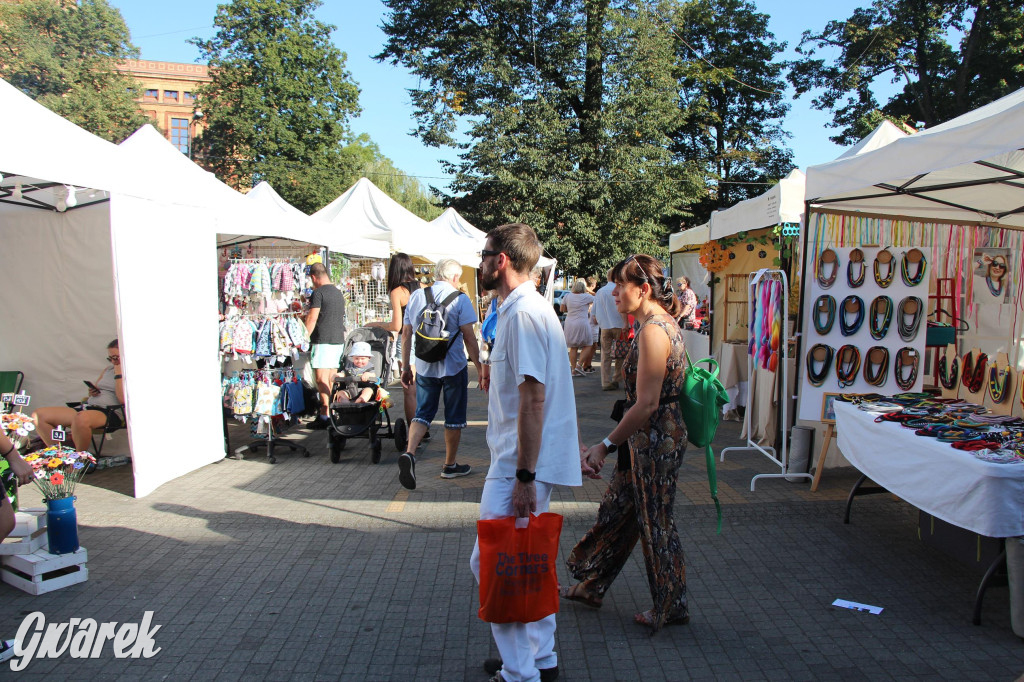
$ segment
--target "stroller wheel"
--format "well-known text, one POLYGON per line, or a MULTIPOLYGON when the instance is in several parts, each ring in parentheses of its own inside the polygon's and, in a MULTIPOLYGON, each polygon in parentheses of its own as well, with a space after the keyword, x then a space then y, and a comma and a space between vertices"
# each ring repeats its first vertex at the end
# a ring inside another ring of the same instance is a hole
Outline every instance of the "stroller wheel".
POLYGON ((371 439, 371 459, 372 463, 376 464, 380 462, 382 449, 382 439, 375 437, 371 439))
POLYGON ((340 460, 341 451, 345 448, 347 440, 345 437, 335 435, 330 438, 329 448, 330 446, 330 458, 331 462, 337 464, 340 460))
POLYGON ((396 451, 404 452, 408 443, 408 427, 404 418, 398 418, 394 425, 394 434, 396 451))

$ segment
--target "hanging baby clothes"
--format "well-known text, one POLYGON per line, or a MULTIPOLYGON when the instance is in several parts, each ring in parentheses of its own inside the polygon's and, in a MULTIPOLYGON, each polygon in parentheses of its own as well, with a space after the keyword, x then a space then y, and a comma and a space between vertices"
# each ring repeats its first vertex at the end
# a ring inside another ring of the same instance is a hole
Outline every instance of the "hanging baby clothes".
POLYGON ((257 384, 256 395, 256 400, 253 413, 260 415, 272 415, 274 412, 274 406, 281 388, 269 382, 262 381, 257 384))

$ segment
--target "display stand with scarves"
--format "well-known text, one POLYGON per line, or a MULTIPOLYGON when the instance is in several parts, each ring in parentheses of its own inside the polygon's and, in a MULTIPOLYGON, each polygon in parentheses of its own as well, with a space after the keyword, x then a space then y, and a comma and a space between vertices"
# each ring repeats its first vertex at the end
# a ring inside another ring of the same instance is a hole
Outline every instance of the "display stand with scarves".
POLYGON ((727 452, 757 451, 764 455, 780 468, 780 472, 755 475, 751 480, 750 489, 755 490, 756 481, 760 478, 802 478, 813 479, 812 474, 788 472, 789 456, 785 431, 788 423, 788 409, 789 395, 787 366, 789 359, 788 343, 785 337, 785 331, 788 327, 788 301, 789 283, 784 271, 771 269, 763 269, 748 275, 749 332, 748 363, 748 376, 753 377, 755 366, 781 374, 778 383, 782 435, 780 449, 769 446, 762 446, 750 438, 752 409, 748 406, 744 416, 744 425, 747 436, 745 445, 722 449, 720 457, 723 462, 727 452))

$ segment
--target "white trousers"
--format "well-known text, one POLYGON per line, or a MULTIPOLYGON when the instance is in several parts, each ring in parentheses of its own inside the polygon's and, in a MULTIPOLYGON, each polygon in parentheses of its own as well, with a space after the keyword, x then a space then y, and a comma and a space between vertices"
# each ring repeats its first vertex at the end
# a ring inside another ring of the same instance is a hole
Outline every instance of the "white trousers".
MULTIPOLYGON (((504 666, 500 671, 506 682, 537 682, 539 678, 539 669, 557 667, 557 656, 554 650, 556 624, 555 613, 541 620, 530 623, 491 623, 491 630, 504 666)), ((506 518, 513 515, 512 506, 512 494, 515 478, 486 479, 481 497, 480 519, 506 518)), ((537 502, 537 514, 548 511, 552 486, 536 480, 537 502)), ((480 576, 480 549, 478 540, 469 563, 478 584, 480 576)))

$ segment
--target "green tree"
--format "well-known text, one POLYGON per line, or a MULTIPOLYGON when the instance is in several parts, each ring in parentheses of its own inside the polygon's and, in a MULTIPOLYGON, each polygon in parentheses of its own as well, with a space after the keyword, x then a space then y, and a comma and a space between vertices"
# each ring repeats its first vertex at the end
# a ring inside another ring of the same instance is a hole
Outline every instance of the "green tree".
POLYGON ((0 76, 51 110, 99 136, 116 143, 121 141, 149 121, 134 102, 140 88, 138 83, 114 68, 123 60, 138 57, 138 50, 130 42, 129 31, 119 11, 104 0, 82 0, 78 3, 53 0, 30 0, 26 2, 0 5, 0 76))
POLYGON ((1001 97, 1024 86, 1024 0, 875 0, 870 7, 856 9, 849 19, 830 21, 821 32, 806 31, 797 50, 804 57, 793 64, 789 77, 799 96, 816 89, 822 91, 812 100, 815 108, 833 111, 832 127, 842 129, 832 140, 847 145, 863 137, 885 117, 895 122, 922 123, 929 128, 1001 97), (881 107, 876 96, 877 84, 887 80, 904 86, 881 107), (815 56, 819 49, 839 55, 830 61, 815 56))
POLYGON ((359 113, 358 88, 345 68, 346 55, 332 44, 330 34, 334 27, 318 21, 314 15, 320 0, 236 0, 218 6, 214 22, 218 32, 209 40, 191 39, 209 65, 212 82, 198 92, 207 127, 196 149, 201 162, 234 187, 249 186, 266 179, 288 201, 305 212, 313 212, 338 196, 353 171, 342 150, 348 136, 348 118, 359 113))
MULTIPOLYGON (((668 134, 679 126, 671 34, 634 3, 620 0, 384 0, 390 11, 383 27, 388 38, 378 59, 406 66, 421 79, 422 87, 411 90, 418 124, 415 134, 428 144, 461 148, 460 161, 448 166, 456 175, 447 201, 483 229, 508 221, 524 221, 536 228, 548 251, 569 271, 582 274, 599 272, 613 260, 635 251, 663 255, 666 233, 678 223, 688 199, 696 194, 699 177, 690 166, 673 162, 668 134)), ((674 3, 668 1, 657 6, 661 12, 674 3)))
POLYGON ((757 12, 753 4, 745 0, 691 0, 678 8, 672 18, 678 64, 682 123, 673 135, 673 152, 680 158, 694 161, 701 165, 709 179, 711 190, 690 208, 695 224, 705 222, 714 210, 726 208, 742 200, 758 195, 793 169, 792 153, 784 143, 789 136, 781 126, 789 107, 784 100, 785 81, 783 77, 784 63, 777 58, 786 46, 776 42, 768 27, 768 16, 757 12))

